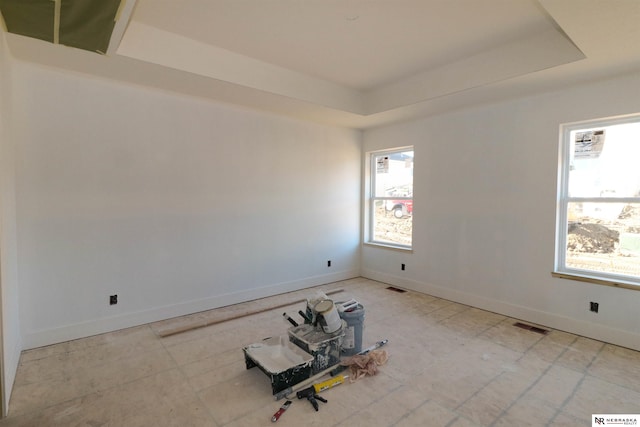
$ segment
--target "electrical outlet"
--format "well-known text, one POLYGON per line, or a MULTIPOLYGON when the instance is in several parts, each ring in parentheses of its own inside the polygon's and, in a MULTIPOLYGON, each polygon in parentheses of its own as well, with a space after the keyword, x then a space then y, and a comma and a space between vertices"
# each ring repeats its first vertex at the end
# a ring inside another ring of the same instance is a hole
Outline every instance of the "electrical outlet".
POLYGON ((116 305, 118 302, 118 296, 117 294, 115 295, 111 295, 109 300, 109 304, 112 305, 116 305))
POLYGON ((327 267, 331 267, 332 262, 333 261, 329 260, 327 262, 327 267))
POLYGON ((593 312, 598 313, 599 307, 599 303, 595 302, 590 302, 590 311, 593 312))
POLYGON ((405 265, 403 262, 401 265, 401 270, 404 271, 405 271, 405 265))

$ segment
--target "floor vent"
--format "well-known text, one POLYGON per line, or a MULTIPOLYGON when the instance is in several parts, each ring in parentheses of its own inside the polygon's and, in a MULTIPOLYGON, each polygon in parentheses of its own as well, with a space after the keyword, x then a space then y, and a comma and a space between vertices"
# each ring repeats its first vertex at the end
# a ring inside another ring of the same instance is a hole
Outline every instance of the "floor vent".
POLYGON ((524 329, 529 330, 533 332, 545 335, 550 331, 544 329, 518 322, 513 325, 515 326, 524 329))
POLYGON ((400 293, 404 293, 408 291, 402 289, 390 286, 385 289, 387 289, 396 292, 400 293))

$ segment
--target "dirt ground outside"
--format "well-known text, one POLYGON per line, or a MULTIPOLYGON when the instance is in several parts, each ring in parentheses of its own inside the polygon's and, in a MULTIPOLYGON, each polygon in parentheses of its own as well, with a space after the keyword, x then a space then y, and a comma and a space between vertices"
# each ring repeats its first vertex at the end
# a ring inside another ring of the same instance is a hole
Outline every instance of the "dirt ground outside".
POLYGON ((388 211, 382 206, 376 207, 375 218, 376 224, 374 236, 374 240, 381 242, 387 242, 393 244, 397 244, 410 246, 412 243, 412 215, 406 215, 401 218, 395 218, 392 211, 388 211))
POLYGON ((583 212, 568 224, 568 232, 566 262, 567 267, 602 272, 634 276, 640 277, 640 247, 634 241, 640 242, 640 204, 627 204, 614 219, 604 219, 592 216, 583 212))

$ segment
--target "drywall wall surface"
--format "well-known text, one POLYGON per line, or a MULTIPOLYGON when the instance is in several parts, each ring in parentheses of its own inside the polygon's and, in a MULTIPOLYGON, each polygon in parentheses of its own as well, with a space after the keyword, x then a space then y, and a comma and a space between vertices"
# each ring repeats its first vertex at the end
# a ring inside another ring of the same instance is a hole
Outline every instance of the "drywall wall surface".
POLYGON ((413 252, 407 253, 364 245, 362 256, 362 271, 364 276, 403 286, 530 321, 640 350, 640 318, 636 312, 640 302, 640 292, 550 277, 554 266, 555 225, 559 130, 562 123, 640 112, 640 74, 634 74, 542 95, 433 117, 363 132, 363 150, 367 151, 398 146, 415 145, 413 252), (600 312, 596 314, 589 311, 589 301, 600 302, 600 312), (403 272, 400 267, 403 262, 407 266, 403 272))
POLYGON ((359 237, 361 132, 301 122, 181 96, 16 62, 14 108, 16 112, 18 239, 23 334, 26 348, 170 317, 357 276, 359 272, 359 237), (110 295, 118 295, 118 305, 109 305, 110 295))
POLYGON ((15 187, 14 146, 10 131, 11 115, 11 57, 5 41, 5 33, 0 29, 0 223, 0 250, 1 298, 3 366, 3 409, 6 414, 22 348, 19 318, 19 288, 18 283, 15 187))

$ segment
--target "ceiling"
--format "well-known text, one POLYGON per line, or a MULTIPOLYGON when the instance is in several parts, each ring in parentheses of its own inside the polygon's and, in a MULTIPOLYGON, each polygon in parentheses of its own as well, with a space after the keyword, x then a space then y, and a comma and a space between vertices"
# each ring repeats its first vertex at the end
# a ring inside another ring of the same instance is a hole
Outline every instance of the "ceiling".
POLYGON ((368 128, 474 105, 554 90, 562 87, 640 70, 640 0, 166 0, 122 0, 106 56, 14 34, 6 34, 10 52, 18 59, 215 100, 319 122, 356 128, 368 128))

